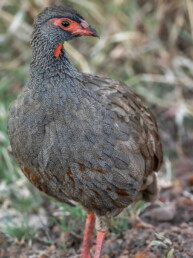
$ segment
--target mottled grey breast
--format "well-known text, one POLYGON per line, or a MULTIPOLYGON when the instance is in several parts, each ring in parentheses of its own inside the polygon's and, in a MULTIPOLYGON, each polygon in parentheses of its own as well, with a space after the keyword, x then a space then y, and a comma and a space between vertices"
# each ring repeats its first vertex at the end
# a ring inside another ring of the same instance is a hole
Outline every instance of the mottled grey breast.
POLYGON ((155 121, 141 103, 125 85, 121 85, 119 82, 89 75, 84 75, 84 83, 71 77, 65 78, 65 82, 58 79, 59 83, 50 79, 35 87, 26 87, 12 106, 8 123, 8 130, 14 155, 18 161, 23 171, 38 188, 62 201, 78 201, 89 210, 94 210, 101 215, 107 212, 114 212, 125 207, 134 200, 145 182, 145 176, 158 169, 161 163, 160 144, 155 121))

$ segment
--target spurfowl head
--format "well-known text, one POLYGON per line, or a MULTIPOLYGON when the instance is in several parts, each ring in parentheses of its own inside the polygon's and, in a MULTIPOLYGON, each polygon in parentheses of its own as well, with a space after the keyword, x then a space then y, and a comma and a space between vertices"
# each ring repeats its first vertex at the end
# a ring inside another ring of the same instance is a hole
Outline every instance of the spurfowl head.
POLYGON ((37 17, 34 23, 35 28, 40 30, 41 33, 53 43, 53 42, 60 43, 73 39, 74 37, 87 36, 92 36, 97 37, 98 35, 95 29, 93 29, 77 11, 70 7, 66 6, 51 6, 46 8, 37 16, 37 17))
POLYGON ((98 37, 96 30, 89 25, 81 15, 79 15, 77 11, 72 8, 68 6, 51 6, 44 9, 37 17, 34 23, 34 32, 38 33, 37 37, 45 40, 50 42, 50 45, 55 45, 55 50, 54 56, 59 57, 63 43, 72 39, 75 37, 86 36, 91 36, 98 37))

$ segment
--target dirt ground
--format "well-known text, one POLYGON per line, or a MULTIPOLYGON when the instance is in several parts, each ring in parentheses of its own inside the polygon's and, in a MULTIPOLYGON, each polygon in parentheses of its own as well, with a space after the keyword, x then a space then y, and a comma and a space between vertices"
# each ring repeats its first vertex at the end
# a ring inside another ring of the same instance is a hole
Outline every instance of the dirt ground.
MULTIPOLYGON (((135 224, 131 229, 118 234, 110 233, 109 234, 105 243, 103 253, 103 258, 116 258, 114 257, 124 258, 128 257, 135 258, 154 258, 173 257, 182 258, 193 257, 193 201, 188 194, 188 190, 191 192, 193 188, 186 185, 187 181, 184 175, 182 179, 186 189, 185 191, 181 182, 176 179, 175 186, 168 189, 163 190, 160 198, 163 202, 163 206, 153 205, 149 206, 141 215, 141 218, 150 225, 152 225, 152 228, 142 228, 139 222, 135 224), (150 246, 150 243, 155 243, 155 245, 150 246)), ((67 251, 57 251, 57 245, 45 245, 45 243, 41 242, 41 238, 30 247, 23 243, 10 243, 1 232, 0 239, 1 246, 0 251, 0 258, 19 257, 23 258, 28 257, 37 257, 41 258, 52 257, 79 257, 81 240, 79 233, 78 226, 75 235, 69 234, 68 233, 66 245, 67 251)), ((55 236, 56 243, 59 244, 61 236, 57 229, 53 227, 52 232, 55 236)), ((94 245, 92 251, 94 254, 94 245)))
MULTIPOLYGON (((104 245, 103 258, 116 258, 114 257, 124 258, 128 257, 133 258, 172 258, 170 257, 182 258, 193 257, 193 187, 192 164, 187 162, 179 160, 176 164, 176 178, 172 184, 161 190, 159 201, 154 204, 149 205, 140 215, 141 220, 147 224, 143 224, 137 219, 133 225, 127 224, 130 229, 117 234, 113 233, 109 233, 104 245)), ((6 258, 19 257, 24 258, 28 257, 33 258, 61 257, 78 258, 80 254, 81 242, 81 232, 83 231, 84 223, 80 221, 80 225, 76 225, 76 230, 72 233, 60 232, 60 229, 54 224, 48 226, 54 240, 55 245, 46 244, 43 240, 45 234, 45 230, 39 230, 38 234, 33 243, 17 242, 10 242, 2 232, 0 236, 0 258, 6 258), (66 240, 66 247, 62 250, 59 246, 64 237, 66 240)), ((92 254, 94 254, 95 245, 93 245, 92 254)))

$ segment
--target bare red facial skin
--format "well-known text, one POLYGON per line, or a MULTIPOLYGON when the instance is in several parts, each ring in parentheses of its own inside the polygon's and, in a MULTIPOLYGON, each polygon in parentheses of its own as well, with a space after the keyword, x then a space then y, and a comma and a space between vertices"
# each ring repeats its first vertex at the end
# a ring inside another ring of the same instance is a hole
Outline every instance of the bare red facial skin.
MULTIPOLYGON (((85 20, 81 19, 81 22, 79 23, 75 21, 68 18, 54 18, 50 19, 51 24, 52 22, 55 26, 59 26, 62 29, 66 31, 72 32, 70 33, 73 35, 79 35, 84 36, 82 35, 89 36, 93 36, 97 37, 98 36, 96 30, 95 30, 90 26, 89 25, 85 20), (67 26, 63 26, 62 23, 63 21, 66 21, 70 24, 67 26)), ((62 46, 64 44, 59 44, 56 49, 54 53, 54 55, 57 59, 59 57, 61 52, 62 46)))
POLYGON ((77 22, 68 18, 53 18, 49 20, 52 23, 56 26, 58 26, 62 29, 66 31, 70 31, 72 34, 73 35, 79 35, 84 36, 82 35, 89 36, 98 36, 95 30, 89 26, 87 22, 86 21, 82 19, 80 24, 77 22), (67 21, 69 24, 69 26, 65 27, 62 24, 63 21, 67 21))

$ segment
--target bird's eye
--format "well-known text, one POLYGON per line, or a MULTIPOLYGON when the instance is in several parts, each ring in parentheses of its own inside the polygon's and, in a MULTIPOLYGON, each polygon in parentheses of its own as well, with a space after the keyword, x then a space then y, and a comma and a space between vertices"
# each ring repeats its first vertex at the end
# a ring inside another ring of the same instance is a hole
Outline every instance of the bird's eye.
POLYGON ((61 23, 63 27, 68 27, 70 25, 68 21, 62 21, 62 23, 61 23))

